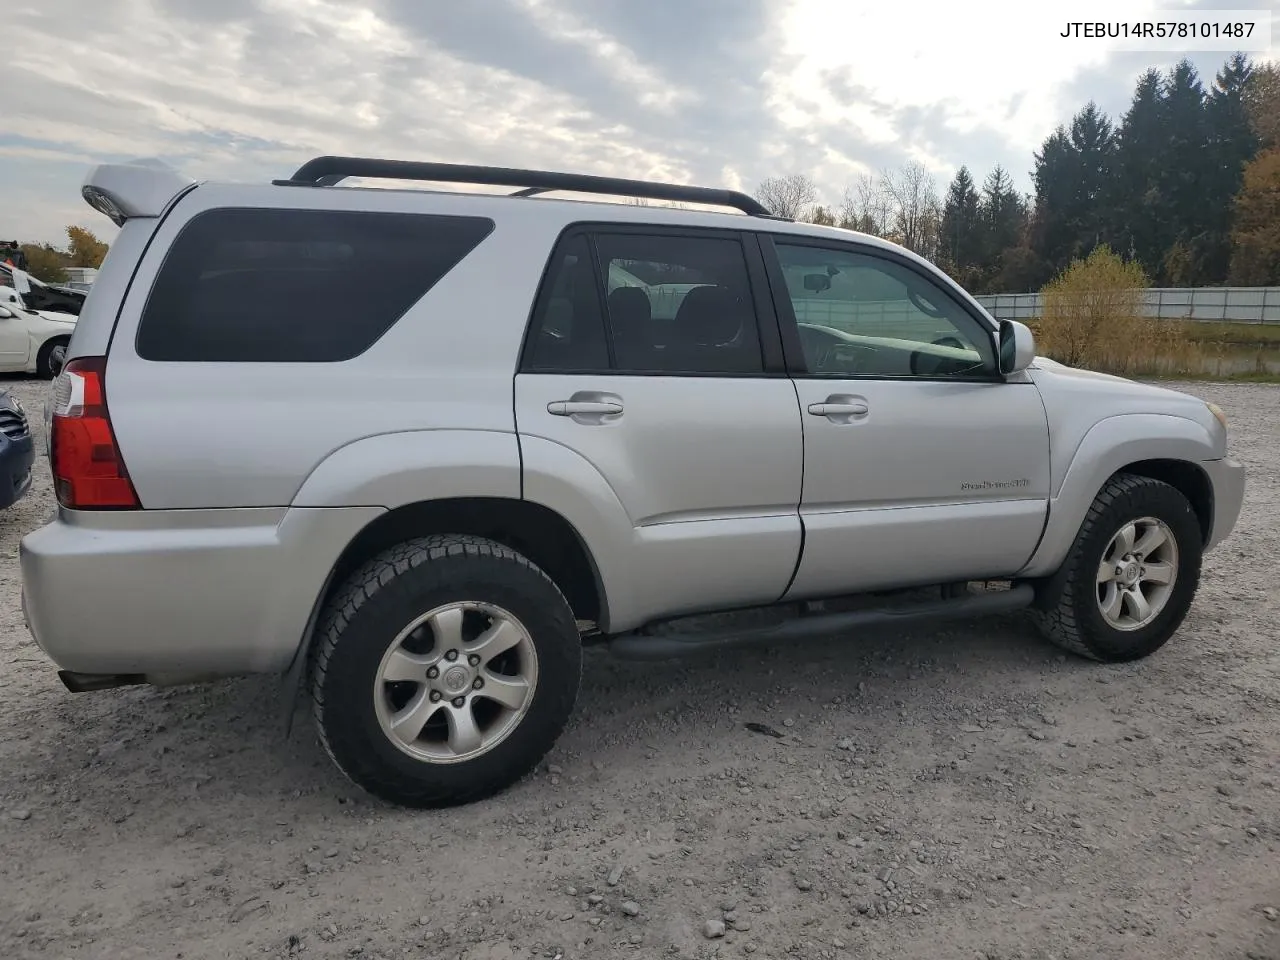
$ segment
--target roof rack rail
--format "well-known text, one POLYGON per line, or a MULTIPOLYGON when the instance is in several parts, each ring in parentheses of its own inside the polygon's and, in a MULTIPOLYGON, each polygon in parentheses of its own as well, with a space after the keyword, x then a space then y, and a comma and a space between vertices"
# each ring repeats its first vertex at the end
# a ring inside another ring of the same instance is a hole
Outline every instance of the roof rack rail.
POLYGON ((332 186, 349 177, 445 182, 517 187, 523 188, 510 196, 529 196, 554 191, 567 191, 726 206, 756 217, 780 219, 754 198, 739 191, 589 175, 485 166, 338 156, 322 156, 306 162, 287 180, 272 181, 277 185, 332 186))

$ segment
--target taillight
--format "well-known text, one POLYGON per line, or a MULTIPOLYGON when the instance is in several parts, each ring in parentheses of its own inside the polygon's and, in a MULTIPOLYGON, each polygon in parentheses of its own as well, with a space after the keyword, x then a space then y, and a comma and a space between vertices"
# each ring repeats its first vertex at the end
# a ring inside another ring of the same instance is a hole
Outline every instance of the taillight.
POLYGON ((104 389, 106 357, 90 357, 71 360, 63 368, 53 386, 50 431, 50 460, 57 500, 64 507, 75 509, 136 509, 141 506, 129 477, 111 426, 104 389))

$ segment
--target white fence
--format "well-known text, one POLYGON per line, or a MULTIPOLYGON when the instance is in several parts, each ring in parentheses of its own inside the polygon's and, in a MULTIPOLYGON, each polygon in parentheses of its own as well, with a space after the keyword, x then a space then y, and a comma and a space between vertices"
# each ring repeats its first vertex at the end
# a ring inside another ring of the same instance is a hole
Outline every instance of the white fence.
MULTIPOLYGON (((1143 291, 1144 309, 1146 315, 1163 319, 1252 323, 1280 323, 1280 287, 1203 287, 1199 288, 1151 288, 1143 291)), ((1020 320, 1040 318, 1042 310, 1040 293, 979 295, 976 299, 996 318, 1020 320)))

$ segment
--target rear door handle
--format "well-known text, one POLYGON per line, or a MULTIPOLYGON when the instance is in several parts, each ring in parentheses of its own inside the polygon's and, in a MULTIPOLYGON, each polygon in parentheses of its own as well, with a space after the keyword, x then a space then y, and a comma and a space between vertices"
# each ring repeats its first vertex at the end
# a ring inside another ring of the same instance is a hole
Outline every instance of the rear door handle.
POLYGON ((547 410, 551 415, 565 417, 616 417, 623 413, 623 405, 619 402, 607 401, 566 400, 547 403, 547 410))

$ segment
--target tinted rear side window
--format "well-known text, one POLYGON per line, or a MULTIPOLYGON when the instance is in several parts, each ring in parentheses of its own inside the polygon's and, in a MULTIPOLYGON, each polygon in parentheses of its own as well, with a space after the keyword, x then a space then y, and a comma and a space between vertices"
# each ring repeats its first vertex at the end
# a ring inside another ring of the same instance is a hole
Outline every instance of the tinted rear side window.
POLYGON ((413 304, 492 232, 493 221, 481 218, 367 212, 229 208, 201 213, 182 230, 163 262, 141 317, 136 343, 138 355, 146 360, 200 362, 337 362, 359 355, 395 324, 413 304))

